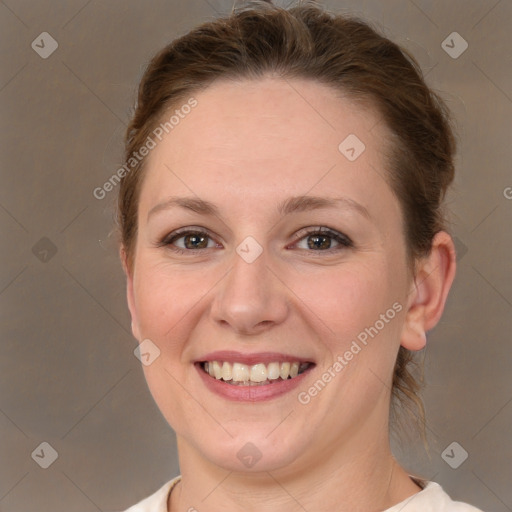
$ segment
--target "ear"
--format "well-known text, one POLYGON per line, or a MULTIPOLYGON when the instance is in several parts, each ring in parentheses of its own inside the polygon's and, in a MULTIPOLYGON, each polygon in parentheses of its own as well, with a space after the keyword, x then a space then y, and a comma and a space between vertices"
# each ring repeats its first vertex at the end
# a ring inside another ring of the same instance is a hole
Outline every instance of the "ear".
POLYGON ((433 240, 430 253, 417 263, 415 275, 410 291, 405 322, 401 337, 401 345, 410 350, 421 350, 426 344, 426 332, 433 328, 438 322, 443 312, 448 294, 454 279, 456 267, 456 258, 455 249, 452 239, 448 233, 441 231, 436 234, 433 240))
POLYGON ((128 262, 128 257, 125 248, 122 246, 120 249, 120 257, 124 273, 125 273, 127 286, 126 290, 128 307, 130 312, 131 318, 131 327, 133 335, 140 343, 141 340, 140 331, 138 322, 133 289, 133 269, 130 269, 128 262))

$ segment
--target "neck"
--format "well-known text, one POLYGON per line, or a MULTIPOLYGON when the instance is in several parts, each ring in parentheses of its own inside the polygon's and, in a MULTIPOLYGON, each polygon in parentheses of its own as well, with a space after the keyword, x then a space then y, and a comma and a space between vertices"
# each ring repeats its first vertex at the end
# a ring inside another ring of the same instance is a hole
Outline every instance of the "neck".
POLYGON ((373 438, 362 428, 347 440, 340 440, 337 446, 330 446, 321 452, 306 455, 287 467, 252 473, 242 473, 223 469, 206 460, 183 438, 178 437, 182 480, 171 496, 169 510, 173 512, 201 512, 205 510, 213 512, 273 512, 277 508, 284 512, 311 510, 318 512, 349 512, 373 510, 385 510, 421 490, 393 458, 390 451, 386 427, 381 435, 373 438))

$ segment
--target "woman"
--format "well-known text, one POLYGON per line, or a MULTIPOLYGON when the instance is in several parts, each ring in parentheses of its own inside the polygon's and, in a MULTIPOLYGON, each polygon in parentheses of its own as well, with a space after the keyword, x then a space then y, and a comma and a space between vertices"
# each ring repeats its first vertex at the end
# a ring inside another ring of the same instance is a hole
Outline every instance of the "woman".
POLYGON ((137 107, 127 133, 125 174, 120 188, 119 217, 122 239, 121 256, 127 279, 127 293, 134 337, 139 341, 147 384, 162 413, 177 434, 181 475, 129 511, 352 511, 476 511, 474 507, 451 501, 438 484, 412 477, 394 460, 389 447, 389 410, 394 399, 403 408, 421 404, 410 368, 413 354, 426 346, 426 332, 438 323, 455 273, 455 246, 443 226, 442 199, 453 178, 454 139, 443 103, 427 88, 413 59, 361 21, 330 15, 312 4, 285 10, 264 2, 255 2, 228 17, 205 24, 170 44, 152 60, 140 84, 137 107))

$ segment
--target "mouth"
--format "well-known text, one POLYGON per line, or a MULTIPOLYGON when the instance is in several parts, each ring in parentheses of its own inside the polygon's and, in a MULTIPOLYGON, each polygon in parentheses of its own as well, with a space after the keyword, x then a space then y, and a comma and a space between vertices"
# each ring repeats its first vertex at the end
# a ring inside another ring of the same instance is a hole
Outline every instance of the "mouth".
POLYGON ((195 366, 204 385, 212 392, 225 399, 241 402, 256 402, 270 400, 283 396, 300 386, 303 381, 316 365, 313 361, 288 354, 269 352, 254 354, 244 354, 233 351, 217 351, 206 355, 195 361, 195 366))
POLYGON ((218 360, 200 362, 200 369, 210 377, 219 380, 233 386, 262 386, 276 384, 283 381, 294 379, 305 372, 315 364, 309 362, 287 361, 283 362, 275 361, 266 364, 262 362, 251 365, 238 362, 219 361, 218 360))

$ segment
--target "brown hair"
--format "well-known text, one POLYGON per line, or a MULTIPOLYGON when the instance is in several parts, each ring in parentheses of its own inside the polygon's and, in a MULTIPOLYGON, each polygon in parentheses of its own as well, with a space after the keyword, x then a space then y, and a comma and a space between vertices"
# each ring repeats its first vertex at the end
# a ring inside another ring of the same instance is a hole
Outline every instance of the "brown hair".
MULTIPOLYGON (((310 1, 286 10, 260 0, 251 2, 243 8, 234 9, 230 16, 205 23, 172 42, 152 59, 141 80, 136 108, 126 134, 126 162, 141 147, 168 111, 218 79, 241 78, 256 79, 268 75, 286 78, 306 78, 328 85, 354 100, 365 100, 375 107, 393 136, 386 158, 390 185, 401 205, 404 221, 404 231, 411 263, 429 252, 434 235, 444 227, 442 203, 446 190, 453 179, 455 143, 449 120, 449 114, 442 100, 426 85, 418 64, 412 56, 359 19, 330 13, 310 1)), ((129 270, 133 263, 138 201, 143 175, 143 159, 122 179, 118 201, 118 221, 129 270)), ((420 421, 424 421, 423 406, 418 394, 420 385, 410 370, 414 353, 401 347, 396 362, 393 381, 393 396, 402 405, 411 403, 417 405, 420 421)))

